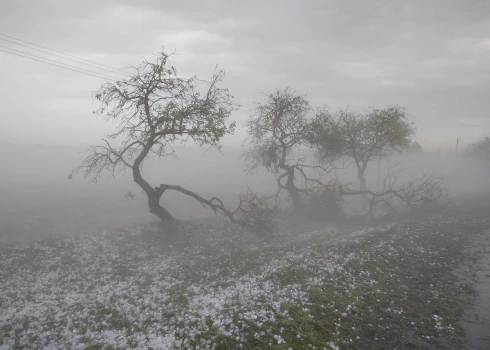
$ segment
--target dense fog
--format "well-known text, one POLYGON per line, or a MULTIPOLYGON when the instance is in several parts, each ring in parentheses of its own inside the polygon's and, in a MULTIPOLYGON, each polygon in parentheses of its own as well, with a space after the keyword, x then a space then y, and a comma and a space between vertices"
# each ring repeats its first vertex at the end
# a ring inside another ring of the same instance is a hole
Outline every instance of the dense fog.
MULTIPOLYGON (((75 233, 94 232, 110 228, 126 227, 155 221, 156 217, 148 212, 147 198, 133 181, 131 172, 119 172, 113 177, 108 172, 95 184, 88 178, 79 177, 68 181, 67 176, 87 154, 83 148, 39 145, 7 145, 0 145, 2 164, 7 165, 1 170, 0 197, 0 219, 3 239, 12 238, 41 238, 75 233), (123 195, 130 192, 137 195, 131 199, 123 195)), ((273 194, 278 189, 274 175, 263 171, 247 173, 242 156, 244 147, 224 147, 221 152, 189 146, 176 149, 177 157, 165 157, 159 160, 152 158, 144 164, 144 175, 152 185, 157 186, 161 183, 181 185, 204 197, 219 196, 231 209, 236 206, 239 194, 245 193, 248 187, 261 194, 273 194)), ((378 191, 378 184, 390 169, 404 169, 398 182, 402 183, 411 177, 432 173, 443 177, 451 196, 478 195, 489 192, 490 182, 485 166, 467 158, 464 153, 424 151, 417 153, 408 153, 396 155, 387 159, 375 160, 369 163, 366 176, 369 190, 378 191)), ((180 193, 170 192, 162 197, 162 204, 179 219, 186 219, 213 216, 213 212, 193 199, 180 193)), ((340 179, 355 190, 359 186, 355 167, 347 162, 337 173, 340 179)), ((358 199, 345 197, 343 206, 348 214, 359 214, 358 199)))

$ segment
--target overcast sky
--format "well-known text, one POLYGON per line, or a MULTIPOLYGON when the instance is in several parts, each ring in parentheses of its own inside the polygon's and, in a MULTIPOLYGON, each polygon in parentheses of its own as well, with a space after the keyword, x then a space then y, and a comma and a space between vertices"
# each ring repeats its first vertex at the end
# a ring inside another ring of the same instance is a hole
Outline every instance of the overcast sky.
MULTIPOLYGON (((0 33, 117 68, 138 64, 143 56, 149 58, 163 46, 179 54, 171 61, 182 74, 208 77, 217 63, 227 72, 224 84, 244 107, 232 117, 239 123, 244 121, 253 102, 263 100, 263 93, 288 86, 307 96, 316 105, 327 105, 333 109, 349 106, 356 110, 397 104, 405 107, 418 128, 416 138, 426 149, 453 148, 458 136, 464 145, 490 133, 490 0, 423 0, 255 1, 172 1, 160 0, 130 1, 2 0, 0 4, 0 33)), ((112 129, 91 111, 97 106, 92 100, 92 93, 103 83, 102 79, 32 61, 0 51, 0 142, 81 146, 94 142, 112 129)), ((0 50, 6 47, 48 57, 37 52, 0 39, 0 50)), ((244 133, 239 131, 236 138, 225 140, 226 144, 240 144, 244 133)))

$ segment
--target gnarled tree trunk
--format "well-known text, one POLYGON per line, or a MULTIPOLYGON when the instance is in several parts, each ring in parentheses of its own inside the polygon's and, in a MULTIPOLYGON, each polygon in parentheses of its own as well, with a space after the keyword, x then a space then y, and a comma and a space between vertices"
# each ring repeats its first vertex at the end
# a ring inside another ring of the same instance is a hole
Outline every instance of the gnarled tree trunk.
POLYGON ((363 163, 362 167, 360 162, 356 161, 356 166, 357 166, 359 182, 360 186, 359 188, 361 192, 363 192, 360 197, 360 203, 361 210, 365 210, 366 207, 368 203, 368 199, 364 191, 367 191, 366 179, 364 174, 366 169, 367 163, 363 163))
POLYGON ((147 192, 149 211, 160 219, 164 228, 170 232, 174 232, 178 231, 178 226, 177 222, 173 216, 164 207, 159 204, 163 191, 154 188, 152 192, 147 192))
POLYGON ((366 182, 366 178, 365 180, 364 174, 359 174, 360 187, 360 191, 366 191, 367 189, 366 182))
POLYGON ((162 222, 171 221, 175 221, 175 220, 171 214, 165 208, 161 206, 159 202, 160 200, 160 196, 156 193, 150 193, 152 194, 147 194, 150 213, 154 214, 159 217, 162 222))
POLYGON ((288 174, 286 183, 285 187, 291 197, 293 205, 293 212, 291 213, 295 214, 299 213, 301 205, 301 201, 300 194, 297 188, 294 183, 294 168, 289 166, 288 170, 288 174))
POLYGON ((143 178, 141 174, 140 167, 142 161, 147 154, 151 146, 146 145, 140 155, 136 159, 132 167, 133 171, 133 179, 143 190, 146 194, 148 198, 148 204, 150 213, 154 214, 160 219, 165 230, 173 233, 178 231, 178 226, 177 222, 173 216, 166 209, 160 205, 160 200, 165 189, 158 188, 154 188, 143 178))

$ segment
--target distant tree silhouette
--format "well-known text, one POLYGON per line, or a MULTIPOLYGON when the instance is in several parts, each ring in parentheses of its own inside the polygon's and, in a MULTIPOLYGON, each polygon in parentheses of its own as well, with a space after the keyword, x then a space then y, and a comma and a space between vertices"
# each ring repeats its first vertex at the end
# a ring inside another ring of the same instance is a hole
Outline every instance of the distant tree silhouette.
POLYGON ((422 146, 417 142, 416 141, 412 143, 411 143, 409 147, 408 148, 409 152, 414 153, 421 153, 423 150, 422 146))
POLYGON ((466 147, 464 153, 467 158, 476 162, 480 166, 484 168, 490 175, 490 137, 486 137, 482 139, 473 143, 466 147))
POLYGON ((486 137, 482 139, 473 143, 468 146, 467 147, 465 151, 468 157, 477 158, 484 160, 484 159, 489 160, 490 158, 490 137, 486 137))

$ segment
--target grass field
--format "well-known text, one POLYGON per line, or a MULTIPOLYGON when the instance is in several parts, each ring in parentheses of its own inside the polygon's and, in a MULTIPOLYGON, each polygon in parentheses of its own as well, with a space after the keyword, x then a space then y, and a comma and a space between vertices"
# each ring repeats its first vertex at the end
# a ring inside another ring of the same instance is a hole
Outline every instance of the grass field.
POLYGON ((453 271, 471 258, 463 248, 486 226, 481 221, 446 217, 404 222, 361 230, 326 227, 305 227, 280 223, 277 233, 267 239, 258 238, 224 221, 207 220, 184 222, 180 237, 164 237, 157 229, 150 226, 5 247, 0 248, 0 349, 127 349, 383 349, 461 349, 464 341, 463 332, 459 324, 463 301, 471 296, 471 288, 459 283, 453 271))

